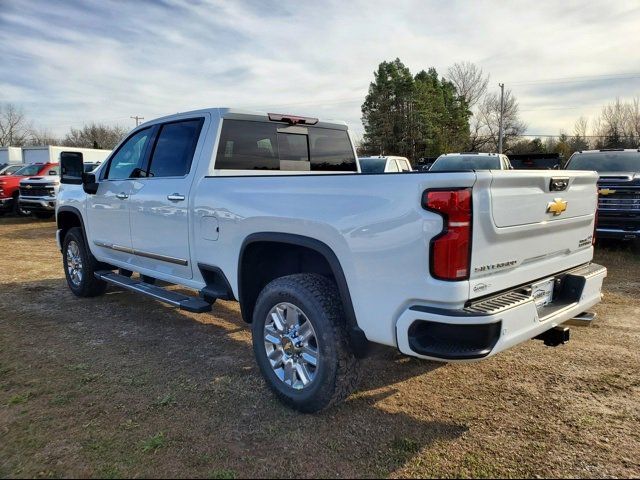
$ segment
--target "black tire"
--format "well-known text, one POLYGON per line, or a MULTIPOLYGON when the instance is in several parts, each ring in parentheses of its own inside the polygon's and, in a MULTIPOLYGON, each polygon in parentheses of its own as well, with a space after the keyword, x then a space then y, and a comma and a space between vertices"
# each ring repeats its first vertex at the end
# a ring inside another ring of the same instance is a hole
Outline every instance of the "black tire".
POLYGON ((259 368, 269 387, 284 404, 296 410, 306 413, 313 413, 330 407, 346 399, 357 387, 359 372, 359 363, 350 346, 340 296, 334 283, 319 274, 295 274, 273 280, 260 293, 255 306, 252 325, 253 348, 259 368), (267 356, 264 337, 265 324, 270 311, 278 304, 283 302, 293 304, 303 312, 311 323, 316 333, 319 361, 313 381, 301 390, 297 390, 286 384, 276 375, 267 356))
POLYGON ((50 219, 54 216, 54 212, 34 212, 34 214, 37 218, 42 219, 50 219))
POLYGON ((87 247, 81 227, 73 227, 66 234, 63 241, 63 262, 64 270, 68 285, 71 291, 78 297, 91 297, 98 296, 104 293, 107 287, 107 283, 96 278, 94 272, 101 269, 102 264, 96 260, 87 247), (81 279, 78 281, 72 279, 69 265, 68 252, 74 242, 78 248, 78 253, 81 260, 81 279))

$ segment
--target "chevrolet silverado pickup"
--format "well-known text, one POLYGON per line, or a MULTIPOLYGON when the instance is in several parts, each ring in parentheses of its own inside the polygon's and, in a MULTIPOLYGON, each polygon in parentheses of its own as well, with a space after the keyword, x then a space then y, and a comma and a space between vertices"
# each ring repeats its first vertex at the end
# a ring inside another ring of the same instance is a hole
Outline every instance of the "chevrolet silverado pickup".
POLYGON ((19 190, 21 181, 30 177, 39 178, 58 175, 58 164, 54 163, 38 163, 26 165, 11 175, 0 177, 0 215, 9 212, 16 214, 23 214, 28 213, 19 208, 19 190))
POLYGON ((566 166, 566 170, 596 170, 599 174, 599 196, 597 234, 599 238, 610 238, 622 240, 633 240, 640 241, 640 149, 620 149, 616 150, 601 150, 581 151, 573 154, 566 166))
POLYGON ((103 164, 91 173, 83 172, 81 158, 62 156, 62 184, 57 205, 57 240, 69 289, 80 298, 101 295, 109 285, 134 291, 191 312, 209 312, 217 299, 239 301, 243 320, 251 324, 254 355, 266 383, 285 404, 304 412, 318 411, 345 399, 357 384, 359 359, 366 356, 370 342, 395 347, 405 355, 446 362, 484 360, 524 341, 549 332, 599 302, 606 269, 592 262, 597 174, 585 171, 565 172, 479 170, 448 172, 362 174, 346 124, 295 116, 213 108, 174 115, 149 122, 134 129, 103 164), (194 290, 193 296, 165 288, 157 280, 194 290))

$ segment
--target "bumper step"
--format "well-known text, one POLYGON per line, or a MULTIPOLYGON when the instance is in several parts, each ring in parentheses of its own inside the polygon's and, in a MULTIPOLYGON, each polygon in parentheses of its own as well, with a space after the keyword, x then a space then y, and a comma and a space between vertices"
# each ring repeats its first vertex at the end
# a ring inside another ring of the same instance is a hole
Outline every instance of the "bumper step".
POLYGON ((95 276, 99 279, 116 286, 132 291, 143 294, 186 311, 197 313, 202 313, 211 311, 212 307, 210 303, 200 298, 186 295, 177 292, 169 291, 163 288, 135 279, 119 274, 109 270, 95 272, 95 276))

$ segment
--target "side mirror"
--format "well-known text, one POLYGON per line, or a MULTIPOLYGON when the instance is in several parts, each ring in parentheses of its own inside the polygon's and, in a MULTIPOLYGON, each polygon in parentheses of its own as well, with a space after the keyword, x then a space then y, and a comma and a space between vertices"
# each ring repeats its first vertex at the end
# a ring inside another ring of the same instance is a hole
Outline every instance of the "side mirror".
POLYGON ((60 156, 61 174, 60 173, 61 178, 60 182, 63 184, 73 184, 78 185, 83 184, 83 175, 84 171, 83 162, 83 155, 79 152, 61 152, 60 156))
POLYGON ((89 194, 95 194, 98 189, 98 184, 95 175, 91 174, 85 174, 84 169, 83 156, 81 152, 61 152, 60 156, 61 172, 61 178, 60 182, 63 184, 68 184, 83 185, 83 190, 89 194))

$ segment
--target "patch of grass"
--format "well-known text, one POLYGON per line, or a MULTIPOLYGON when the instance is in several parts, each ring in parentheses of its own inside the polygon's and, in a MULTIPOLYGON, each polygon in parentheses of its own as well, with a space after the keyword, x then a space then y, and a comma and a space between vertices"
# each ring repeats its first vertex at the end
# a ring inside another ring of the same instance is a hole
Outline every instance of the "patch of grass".
POLYGON ((153 407, 158 408, 166 407, 174 405, 177 403, 174 396, 170 393, 163 396, 161 396, 157 397, 155 401, 152 404, 153 407))
POLYGON ((51 406, 62 406, 67 405, 72 402, 71 401, 73 397, 72 395, 68 394, 58 394, 53 397, 50 402, 51 406))
POLYGON ((163 432, 160 432, 155 435, 147 439, 142 442, 142 451, 146 453, 155 452, 166 445, 166 438, 163 432))
POLYGON ((99 470, 98 475, 99 478, 111 479, 115 479, 124 478, 120 470, 117 466, 111 465, 112 466, 107 466, 99 470))
POLYGON ((31 396, 31 392, 28 392, 24 394, 17 394, 11 397, 8 402, 8 405, 17 405, 22 404, 28 401, 28 400, 31 396))
POLYGON ((85 385, 93 382, 100 378, 103 375, 95 373, 91 374, 92 373, 88 373, 86 374, 85 374, 81 377, 80 382, 83 385, 85 385))
POLYGON ((139 427, 139 424, 131 419, 129 419, 124 422, 120 424, 120 428, 127 431, 133 430, 139 427))
POLYGON ((67 365, 67 370, 74 372, 82 372, 87 371, 89 367, 88 364, 84 363, 81 363, 77 364, 67 365))
POLYGON ((236 474, 233 470, 227 469, 216 469, 209 472, 208 477, 208 478, 213 479, 234 479, 236 478, 236 474))

